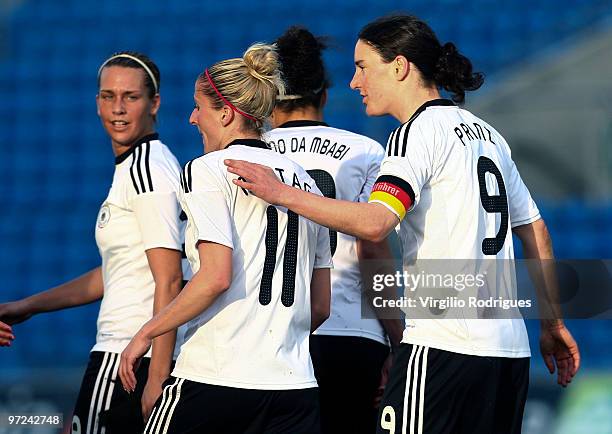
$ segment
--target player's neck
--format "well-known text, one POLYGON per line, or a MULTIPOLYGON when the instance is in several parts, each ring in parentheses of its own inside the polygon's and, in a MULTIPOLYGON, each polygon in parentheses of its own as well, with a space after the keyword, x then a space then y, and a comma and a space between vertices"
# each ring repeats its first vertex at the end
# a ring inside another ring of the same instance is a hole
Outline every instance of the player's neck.
POLYGON ((272 126, 275 128, 287 122, 291 121, 302 120, 319 121, 319 122, 323 121, 323 110, 310 106, 301 108, 287 112, 279 110, 274 110, 271 120, 272 126))
POLYGON ((141 133, 137 139, 130 143, 121 143, 111 138, 111 144, 114 156, 116 157, 130 150, 134 146, 139 144, 142 138, 150 135, 155 133, 155 129, 148 129, 141 133))
POLYGON ((220 141, 221 145, 219 149, 225 149, 231 143, 236 140, 245 139, 252 139, 261 140, 261 136, 257 132, 253 131, 248 131, 238 130, 224 137, 220 141))
POLYGON ((397 115, 393 115, 402 123, 409 121, 412 116, 420 106, 421 107, 425 103, 432 100, 438 99, 441 97, 437 88, 426 88, 420 87, 413 90, 409 96, 400 100, 400 107, 398 107, 397 115))

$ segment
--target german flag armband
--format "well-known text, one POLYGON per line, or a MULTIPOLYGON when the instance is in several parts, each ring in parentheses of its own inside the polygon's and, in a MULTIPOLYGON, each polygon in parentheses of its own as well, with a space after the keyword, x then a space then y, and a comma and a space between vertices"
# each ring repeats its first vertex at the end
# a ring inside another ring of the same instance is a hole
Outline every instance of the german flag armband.
POLYGON ((396 214, 401 221, 412 206, 415 200, 415 196, 410 184, 398 177, 390 175, 380 175, 376 181, 372 189, 368 202, 377 202, 386 206, 396 214))

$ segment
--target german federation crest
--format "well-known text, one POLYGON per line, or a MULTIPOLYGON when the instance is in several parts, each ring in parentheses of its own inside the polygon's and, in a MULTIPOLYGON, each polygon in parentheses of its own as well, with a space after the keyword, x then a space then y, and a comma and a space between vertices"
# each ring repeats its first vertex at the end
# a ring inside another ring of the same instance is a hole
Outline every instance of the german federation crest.
POLYGON ((106 226, 110 219, 111 215, 109 206, 105 204, 101 208, 98 215, 97 224, 99 228, 102 228, 106 226))

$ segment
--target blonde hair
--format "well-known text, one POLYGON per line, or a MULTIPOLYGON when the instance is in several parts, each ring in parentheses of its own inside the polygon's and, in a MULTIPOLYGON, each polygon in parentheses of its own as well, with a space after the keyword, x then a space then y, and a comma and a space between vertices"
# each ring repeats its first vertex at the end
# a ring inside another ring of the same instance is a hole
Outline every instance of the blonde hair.
POLYGON ((248 130, 255 130, 261 134, 263 130, 264 122, 271 114, 274 108, 277 95, 283 95, 285 86, 280 74, 280 64, 275 46, 259 43, 255 43, 246 50, 242 58, 234 58, 217 62, 198 77, 198 90, 211 99, 214 108, 219 109, 228 103, 234 110, 243 115, 244 127, 248 130))

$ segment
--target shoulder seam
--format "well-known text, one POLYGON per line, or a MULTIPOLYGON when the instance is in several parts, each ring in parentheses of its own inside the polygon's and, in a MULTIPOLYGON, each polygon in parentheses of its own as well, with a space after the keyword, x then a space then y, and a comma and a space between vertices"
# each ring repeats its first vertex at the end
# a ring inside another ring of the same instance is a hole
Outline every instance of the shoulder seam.
POLYGON ((373 149, 375 152, 379 149, 383 151, 384 154, 384 149, 381 144, 376 140, 369 137, 368 136, 359 134, 359 137, 362 145, 367 149, 370 154, 373 149))

